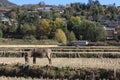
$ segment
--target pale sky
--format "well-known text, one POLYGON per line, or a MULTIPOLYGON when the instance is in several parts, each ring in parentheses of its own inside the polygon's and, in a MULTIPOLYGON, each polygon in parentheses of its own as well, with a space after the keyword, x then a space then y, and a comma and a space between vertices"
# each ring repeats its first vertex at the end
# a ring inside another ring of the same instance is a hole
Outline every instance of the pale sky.
MULTIPOLYGON (((15 3, 19 5, 28 4, 37 4, 42 1, 44 1, 46 4, 59 5, 59 4, 64 5, 75 2, 86 3, 89 1, 87 0, 8 0, 11 2, 15 3)), ((102 4, 106 4, 104 5, 108 4, 106 5, 111 4, 115 3, 117 5, 115 6, 120 6, 120 0, 100 0, 98 1, 102 4)))

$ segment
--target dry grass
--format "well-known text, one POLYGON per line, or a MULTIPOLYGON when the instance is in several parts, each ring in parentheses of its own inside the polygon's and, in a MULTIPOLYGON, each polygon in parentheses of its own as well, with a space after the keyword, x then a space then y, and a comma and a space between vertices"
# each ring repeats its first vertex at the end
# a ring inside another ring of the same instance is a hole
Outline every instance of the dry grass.
MULTIPOLYGON (((111 69, 120 69, 119 65, 120 67, 120 59, 116 59, 104 58, 53 58, 52 61, 53 62, 52 66, 61 67, 68 67, 83 68, 96 68, 111 69)), ((0 58, 1 63, 12 64, 20 63, 24 64, 24 58, 0 58)), ((47 58, 40 58, 42 59, 37 58, 37 64, 35 64, 35 65, 44 66, 48 64, 48 62, 47 58)), ((32 62, 32 58, 30 58, 30 65, 33 65, 32 62)))
POLYGON ((27 77, 29 78, 19 77, 8 77, 2 76, 1 75, 0 80, 47 80, 45 79, 41 79, 33 78, 27 77))
POLYGON ((59 43, 54 40, 48 40, 50 39, 46 40, 28 40, 30 39, 26 40, 27 39, 23 40, 25 39, 19 39, 7 38, 9 39, 5 38, 1 38, 0 41, 0 45, 50 45, 48 44, 53 45, 55 45, 59 43))

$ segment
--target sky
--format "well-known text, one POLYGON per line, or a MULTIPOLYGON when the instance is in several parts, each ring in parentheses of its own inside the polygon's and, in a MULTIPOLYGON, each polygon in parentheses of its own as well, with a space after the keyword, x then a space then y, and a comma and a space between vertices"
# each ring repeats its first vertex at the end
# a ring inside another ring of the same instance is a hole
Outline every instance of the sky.
MULTIPOLYGON (((46 2, 44 3, 46 4, 57 5, 62 4, 60 5, 64 5, 75 2, 86 3, 88 3, 88 0, 9 0, 9 1, 19 5, 28 4, 37 4, 42 1, 46 2)), ((99 0, 99 1, 103 6, 103 4, 107 5, 115 3, 117 5, 115 6, 120 6, 120 0, 99 0)))

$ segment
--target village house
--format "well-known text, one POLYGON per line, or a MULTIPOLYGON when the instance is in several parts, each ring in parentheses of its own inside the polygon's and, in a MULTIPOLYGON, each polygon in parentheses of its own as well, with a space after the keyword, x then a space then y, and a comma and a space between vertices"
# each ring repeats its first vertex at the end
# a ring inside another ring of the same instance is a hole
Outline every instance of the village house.
POLYGON ((105 29, 107 33, 107 37, 106 37, 108 40, 113 39, 118 39, 119 38, 120 40, 120 28, 107 27, 104 27, 104 29, 105 29))
POLYGON ((114 39, 114 36, 115 28, 108 27, 104 27, 104 29, 105 29, 107 33, 107 37, 105 38, 110 39, 114 39))

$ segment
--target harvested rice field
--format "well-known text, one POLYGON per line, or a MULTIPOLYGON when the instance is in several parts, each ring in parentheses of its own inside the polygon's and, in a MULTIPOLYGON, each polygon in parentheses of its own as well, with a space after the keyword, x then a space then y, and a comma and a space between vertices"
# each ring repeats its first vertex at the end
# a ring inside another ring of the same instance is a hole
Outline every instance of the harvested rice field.
MULTIPOLYGON (((52 66, 58 67, 62 68, 60 67, 67 67, 82 68, 95 68, 110 69, 120 69, 120 60, 118 57, 117 59, 115 58, 116 59, 110 58, 52 58, 52 66)), ((1 57, 0 59, 0 63, 7 64, 13 64, 20 63, 24 64, 25 62, 24 63, 24 58, 5 58, 1 57)), ((35 65, 43 66, 48 65, 48 61, 47 58, 37 58, 37 63, 35 65)), ((34 65, 32 63, 32 58, 30 58, 30 65, 34 65)))

